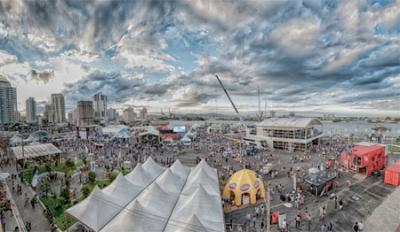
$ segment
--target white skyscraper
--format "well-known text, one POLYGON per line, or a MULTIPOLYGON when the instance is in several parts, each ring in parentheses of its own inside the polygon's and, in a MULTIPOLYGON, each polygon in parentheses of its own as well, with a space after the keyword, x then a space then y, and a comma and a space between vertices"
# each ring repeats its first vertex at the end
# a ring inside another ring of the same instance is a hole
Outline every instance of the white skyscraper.
POLYGON ((12 87, 10 83, 5 77, 1 76, 0 77, 0 123, 4 124, 5 123, 13 123, 17 122, 17 103, 16 88, 12 87))
POLYGON ((107 120, 107 97, 100 92, 95 95, 94 96, 94 112, 95 118, 96 120, 105 121, 107 120))
POLYGON ((64 96, 61 94, 51 94, 51 103, 53 110, 54 119, 54 123, 61 123, 66 122, 65 111, 65 105, 64 96))
POLYGON ((33 97, 29 97, 26 101, 26 122, 29 123, 33 123, 37 122, 37 117, 36 102, 33 97))

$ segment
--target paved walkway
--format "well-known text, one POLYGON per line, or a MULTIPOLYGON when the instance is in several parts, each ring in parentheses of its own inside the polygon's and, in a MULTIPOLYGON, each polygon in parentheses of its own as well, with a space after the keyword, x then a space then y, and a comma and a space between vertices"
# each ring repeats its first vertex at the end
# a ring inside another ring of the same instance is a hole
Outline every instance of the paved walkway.
MULTIPOLYGON (((28 186, 20 182, 19 177, 15 182, 15 186, 20 185, 22 186, 22 195, 12 191, 12 184, 11 180, 8 180, 7 183, 16 206, 23 221, 23 223, 30 222, 32 226, 32 231, 50 231, 50 226, 49 222, 43 213, 43 208, 37 203, 34 209, 31 207, 30 200, 35 196, 35 192, 28 186), (29 199, 29 204, 25 207, 25 192, 29 199)), ((11 174, 16 174, 15 167, 11 166, 1 168, 1 172, 7 172, 11 174)), ((10 229, 7 225, 7 231, 12 231, 15 227, 10 229)))
POLYGON ((395 191, 388 196, 382 204, 375 209, 370 217, 369 216, 364 225, 365 225, 365 232, 388 231, 397 231, 400 225, 400 186, 395 191))

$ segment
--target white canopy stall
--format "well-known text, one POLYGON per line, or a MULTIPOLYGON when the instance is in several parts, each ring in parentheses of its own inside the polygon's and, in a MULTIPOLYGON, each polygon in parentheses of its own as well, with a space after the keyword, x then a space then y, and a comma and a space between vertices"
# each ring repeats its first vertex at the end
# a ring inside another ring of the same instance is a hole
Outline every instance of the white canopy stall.
POLYGON ((110 186, 102 190, 96 188, 86 200, 66 211, 94 231, 110 232, 115 231, 146 232, 179 231, 211 231, 224 232, 224 221, 218 182, 218 178, 216 170, 208 166, 206 162, 202 161, 194 168, 185 167, 178 160, 169 168, 165 168, 156 163, 152 158, 148 158, 143 165, 138 164, 133 171, 124 177, 120 174, 110 186), (104 208, 99 207, 100 203, 104 204, 104 208))

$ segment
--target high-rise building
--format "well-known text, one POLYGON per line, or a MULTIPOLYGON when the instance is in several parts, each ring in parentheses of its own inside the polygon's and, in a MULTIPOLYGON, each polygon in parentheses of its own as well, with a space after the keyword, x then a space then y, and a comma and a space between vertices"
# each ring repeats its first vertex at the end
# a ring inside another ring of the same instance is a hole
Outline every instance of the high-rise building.
POLYGON ((148 115, 147 108, 145 107, 143 107, 140 111, 139 115, 140 119, 145 120, 147 119, 147 113, 148 115))
POLYGON ((136 116, 136 114, 133 108, 131 107, 128 108, 123 111, 123 121, 127 123, 133 122, 135 120, 136 116))
POLYGON ((94 95, 94 109, 95 119, 98 120, 102 121, 106 121, 107 117, 107 97, 100 92, 94 95))
POLYGON ((54 122, 57 123, 61 123, 66 122, 65 113, 65 105, 64 96, 61 94, 51 94, 51 103, 53 110, 54 118, 54 122))
POLYGON ((16 88, 12 87, 10 83, 5 77, 1 76, 0 77, 0 123, 4 124, 7 123, 13 123, 17 122, 17 103, 16 88))
POLYGON ((37 113, 36 102, 33 97, 29 97, 26 101, 26 122, 29 123, 36 123, 37 121, 37 113))
POLYGON ((108 109, 107 110, 107 119, 110 121, 115 121, 118 117, 118 111, 117 113, 116 109, 110 108, 108 109))
POLYGON ((54 113, 53 106, 49 104, 47 104, 45 105, 44 114, 44 119, 47 120, 48 123, 54 123, 54 113))
POLYGON ((91 101, 79 101, 78 104, 77 109, 77 113, 78 119, 77 126, 88 126, 94 123, 94 115, 93 102, 91 101))
POLYGON ((71 111, 67 113, 67 122, 71 124, 73 124, 74 120, 73 122, 73 113, 75 112, 71 111))

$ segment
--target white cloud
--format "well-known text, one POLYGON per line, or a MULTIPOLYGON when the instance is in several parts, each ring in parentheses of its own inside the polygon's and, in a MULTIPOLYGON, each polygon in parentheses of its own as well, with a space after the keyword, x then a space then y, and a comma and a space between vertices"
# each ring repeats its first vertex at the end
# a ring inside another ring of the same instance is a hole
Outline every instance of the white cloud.
POLYGON ((320 30, 320 24, 319 20, 315 18, 309 19, 292 19, 280 25, 271 32, 271 40, 278 45, 288 51, 295 53, 306 53, 310 52, 314 49, 317 44, 317 40, 319 36, 320 30))

